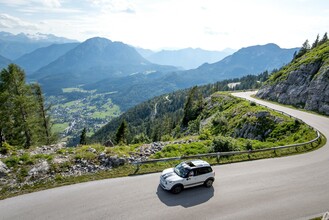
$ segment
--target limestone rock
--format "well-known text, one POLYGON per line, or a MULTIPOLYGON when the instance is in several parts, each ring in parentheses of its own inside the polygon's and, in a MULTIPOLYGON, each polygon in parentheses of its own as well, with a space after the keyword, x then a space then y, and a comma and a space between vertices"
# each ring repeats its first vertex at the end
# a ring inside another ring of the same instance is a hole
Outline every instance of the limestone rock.
POLYGON ((35 177, 45 174, 49 171, 49 165, 47 161, 42 161, 42 162, 37 164, 31 169, 30 170, 28 173, 29 176, 35 177))
POLYGON ((312 63, 304 64, 300 66, 296 69, 288 73, 288 77, 284 80, 277 82, 265 85, 258 91, 257 95, 259 98, 266 99, 277 102, 291 105, 308 110, 316 111, 324 114, 329 115, 329 65, 319 61, 312 63))
POLYGON ((6 165, 7 164, 4 164, 1 160, 0 162, 0 178, 7 176, 7 174, 9 171, 9 170, 6 165))

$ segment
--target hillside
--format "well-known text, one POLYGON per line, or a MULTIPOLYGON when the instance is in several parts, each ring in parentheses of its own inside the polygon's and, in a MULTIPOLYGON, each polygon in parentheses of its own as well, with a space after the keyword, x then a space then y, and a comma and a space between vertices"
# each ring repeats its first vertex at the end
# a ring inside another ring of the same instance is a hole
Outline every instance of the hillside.
MULTIPOLYGON (((183 149, 187 150, 182 154, 206 153, 212 150, 221 152, 226 151, 245 150, 249 147, 255 149, 302 142, 313 139, 316 135, 307 125, 303 124, 299 121, 255 104, 232 96, 227 93, 216 92, 201 100, 197 94, 198 92, 196 86, 188 91, 183 91, 158 98, 145 104, 148 108, 143 109, 141 105, 129 111, 119 119, 121 119, 120 125, 124 119, 127 124, 127 134, 136 134, 129 141, 132 143, 143 143, 153 141, 167 141, 184 138, 190 138, 191 142, 197 139, 202 140, 197 145, 190 144, 190 150, 187 146, 174 143, 158 152, 153 156, 156 158, 175 156, 181 156, 183 149), (187 109, 186 107, 191 94, 193 95, 191 108, 187 109), (184 127, 184 121, 185 117, 189 117, 188 124, 184 127), (184 101, 187 92, 189 98, 184 101), (197 111, 192 110, 198 105, 197 111), (189 111, 194 111, 191 115, 189 111), (195 152, 198 148, 200 152, 195 152)), ((104 142, 110 140, 115 141, 116 136, 112 139, 110 133, 115 132, 119 129, 110 123, 94 135, 91 140, 97 142, 96 137, 102 133, 104 142), (105 128, 111 128, 108 132, 104 132, 105 128)))
POLYGON ((211 51, 205 50, 198 48, 195 49, 191 48, 184 48, 186 49, 174 50, 163 50, 150 54, 144 55, 145 58, 153 63, 164 65, 171 65, 175 66, 180 67, 187 70, 190 69, 194 69, 205 63, 212 63, 217 62, 229 55, 232 54, 233 50, 215 51, 211 51))
POLYGON ((327 39, 326 42, 318 45, 312 49, 308 49, 306 53, 302 56, 293 60, 292 62, 282 68, 277 72, 273 74, 263 87, 258 91, 257 96, 260 98, 279 102, 280 103, 287 104, 328 115, 329 115, 329 42, 327 39))
POLYGON ((188 81, 191 85, 195 84, 210 83, 225 79, 241 77, 248 74, 255 74, 260 73, 266 70, 271 71, 279 68, 283 65, 288 63, 292 60, 294 52, 298 50, 297 48, 287 49, 283 49, 278 46, 274 44, 268 44, 264 45, 259 45, 247 47, 241 49, 229 56, 218 62, 211 64, 204 64, 196 69, 183 72, 178 75, 184 81, 188 81))
MULTIPOLYGON (((104 143, 108 138, 113 139, 115 133, 121 122, 124 120, 129 124, 130 130, 127 138, 129 142, 134 140, 134 136, 144 133, 149 138, 154 141, 161 140, 161 136, 171 135, 175 127, 179 124, 182 119, 184 110, 184 104, 189 92, 188 88, 183 90, 180 90, 167 94, 156 97, 135 106, 123 113, 120 117, 112 119, 111 121, 99 130, 91 137, 91 141, 104 143), (162 124, 166 122, 166 125, 162 124)), ((256 76, 251 75, 243 77, 239 79, 226 80, 215 83, 197 87, 200 95, 205 98, 209 96, 216 91, 227 91, 237 89, 254 89, 260 87, 260 82, 264 82, 268 76, 267 72, 256 76), (241 83, 234 88, 228 88, 228 83, 240 82, 241 83)))
POLYGON ((76 47, 79 43, 67 43, 63 44, 53 44, 47 47, 44 47, 37 49, 30 53, 25 54, 14 61, 17 65, 21 66, 25 71, 26 74, 29 75, 37 70, 42 67, 45 66, 54 61, 58 58, 63 55, 70 50, 76 47))

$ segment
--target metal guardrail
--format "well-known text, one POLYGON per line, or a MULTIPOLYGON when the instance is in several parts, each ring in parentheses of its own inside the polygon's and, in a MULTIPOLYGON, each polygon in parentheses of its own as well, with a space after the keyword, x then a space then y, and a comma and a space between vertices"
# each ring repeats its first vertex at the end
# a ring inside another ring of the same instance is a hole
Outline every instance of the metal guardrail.
POLYGON ((186 156, 184 155, 180 157, 173 157, 167 158, 155 159, 143 161, 135 161, 131 163, 138 166, 137 170, 139 167, 139 165, 143 164, 160 162, 164 162, 178 160, 183 160, 196 158, 209 157, 217 157, 217 162, 219 163, 220 156, 229 156, 245 154, 249 154, 261 152, 270 151, 274 151, 282 149, 296 147, 314 143, 314 142, 318 141, 321 136, 319 132, 317 130, 317 136, 316 138, 312 140, 307 142, 294 144, 269 148, 260 149, 244 151, 238 151, 222 152, 218 152, 205 154, 201 154, 186 156))
MULTIPOLYGON (((192 155, 188 156, 175 157, 167 158, 155 159, 143 161, 136 161, 132 162, 132 164, 137 165, 137 170, 139 169, 139 165, 143 164, 160 162, 164 162, 176 160, 183 160, 196 158, 209 157, 217 157, 217 162, 219 163, 220 156, 229 156, 245 154, 250 154, 259 152, 272 151, 289 148, 301 146, 314 143, 315 142, 319 140, 321 136, 320 132, 313 127, 309 125, 307 126, 311 127, 317 133, 317 137, 316 138, 312 140, 307 142, 288 145, 269 148, 260 149, 243 151, 218 152, 205 154, 192 155)), ((260 105, 280 113, 288 116, 297 120, 299 120, 306 124, 303 120, 297 118, 284 112, 276 110, 261 104, 256 103, 254 104, 260 105)))

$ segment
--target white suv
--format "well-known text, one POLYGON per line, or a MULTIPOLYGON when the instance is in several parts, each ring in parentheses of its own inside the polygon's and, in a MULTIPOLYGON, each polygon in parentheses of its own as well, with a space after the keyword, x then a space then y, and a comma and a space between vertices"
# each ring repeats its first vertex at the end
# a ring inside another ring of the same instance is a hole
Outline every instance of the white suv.
POLYGON ((186 161, 179 164, 173 168, 165 169, 162 173, 160 179, 160 184, 163 189, 170 191, 175 194, 181 193, 182 189, 204 184, 207 187, 211 187, 215 179, 215 173, 212 169, 210 165, 206 162, 202 160, 194 160, 190 161, 186 161))

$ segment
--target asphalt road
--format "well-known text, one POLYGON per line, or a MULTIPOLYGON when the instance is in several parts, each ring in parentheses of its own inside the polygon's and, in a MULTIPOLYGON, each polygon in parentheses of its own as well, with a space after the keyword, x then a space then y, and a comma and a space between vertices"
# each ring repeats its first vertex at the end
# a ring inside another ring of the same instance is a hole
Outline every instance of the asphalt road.
MULTIPOLYGON (((90 182, 52 189, 24 195, 0 201, 0 219, 83 219, 141 219, 145 220, 152 219, 237 219, 309 219, 314 216, 318 216, 329 210, 329 144, 320 149, 306 154, 273 159, 269 159, 225 165, 215 166, 216 180, 212 188, 199 187, 186 190, 177 196, 164 191, 158 186, 160 173, 90 182)), ((316 128, 329 138, 329 122, 328 118, 262 102, 271 107, 288 113, 303 120, 316 128)), ((238 93, 234 95, 250 98, 248 93, 238 93)))

